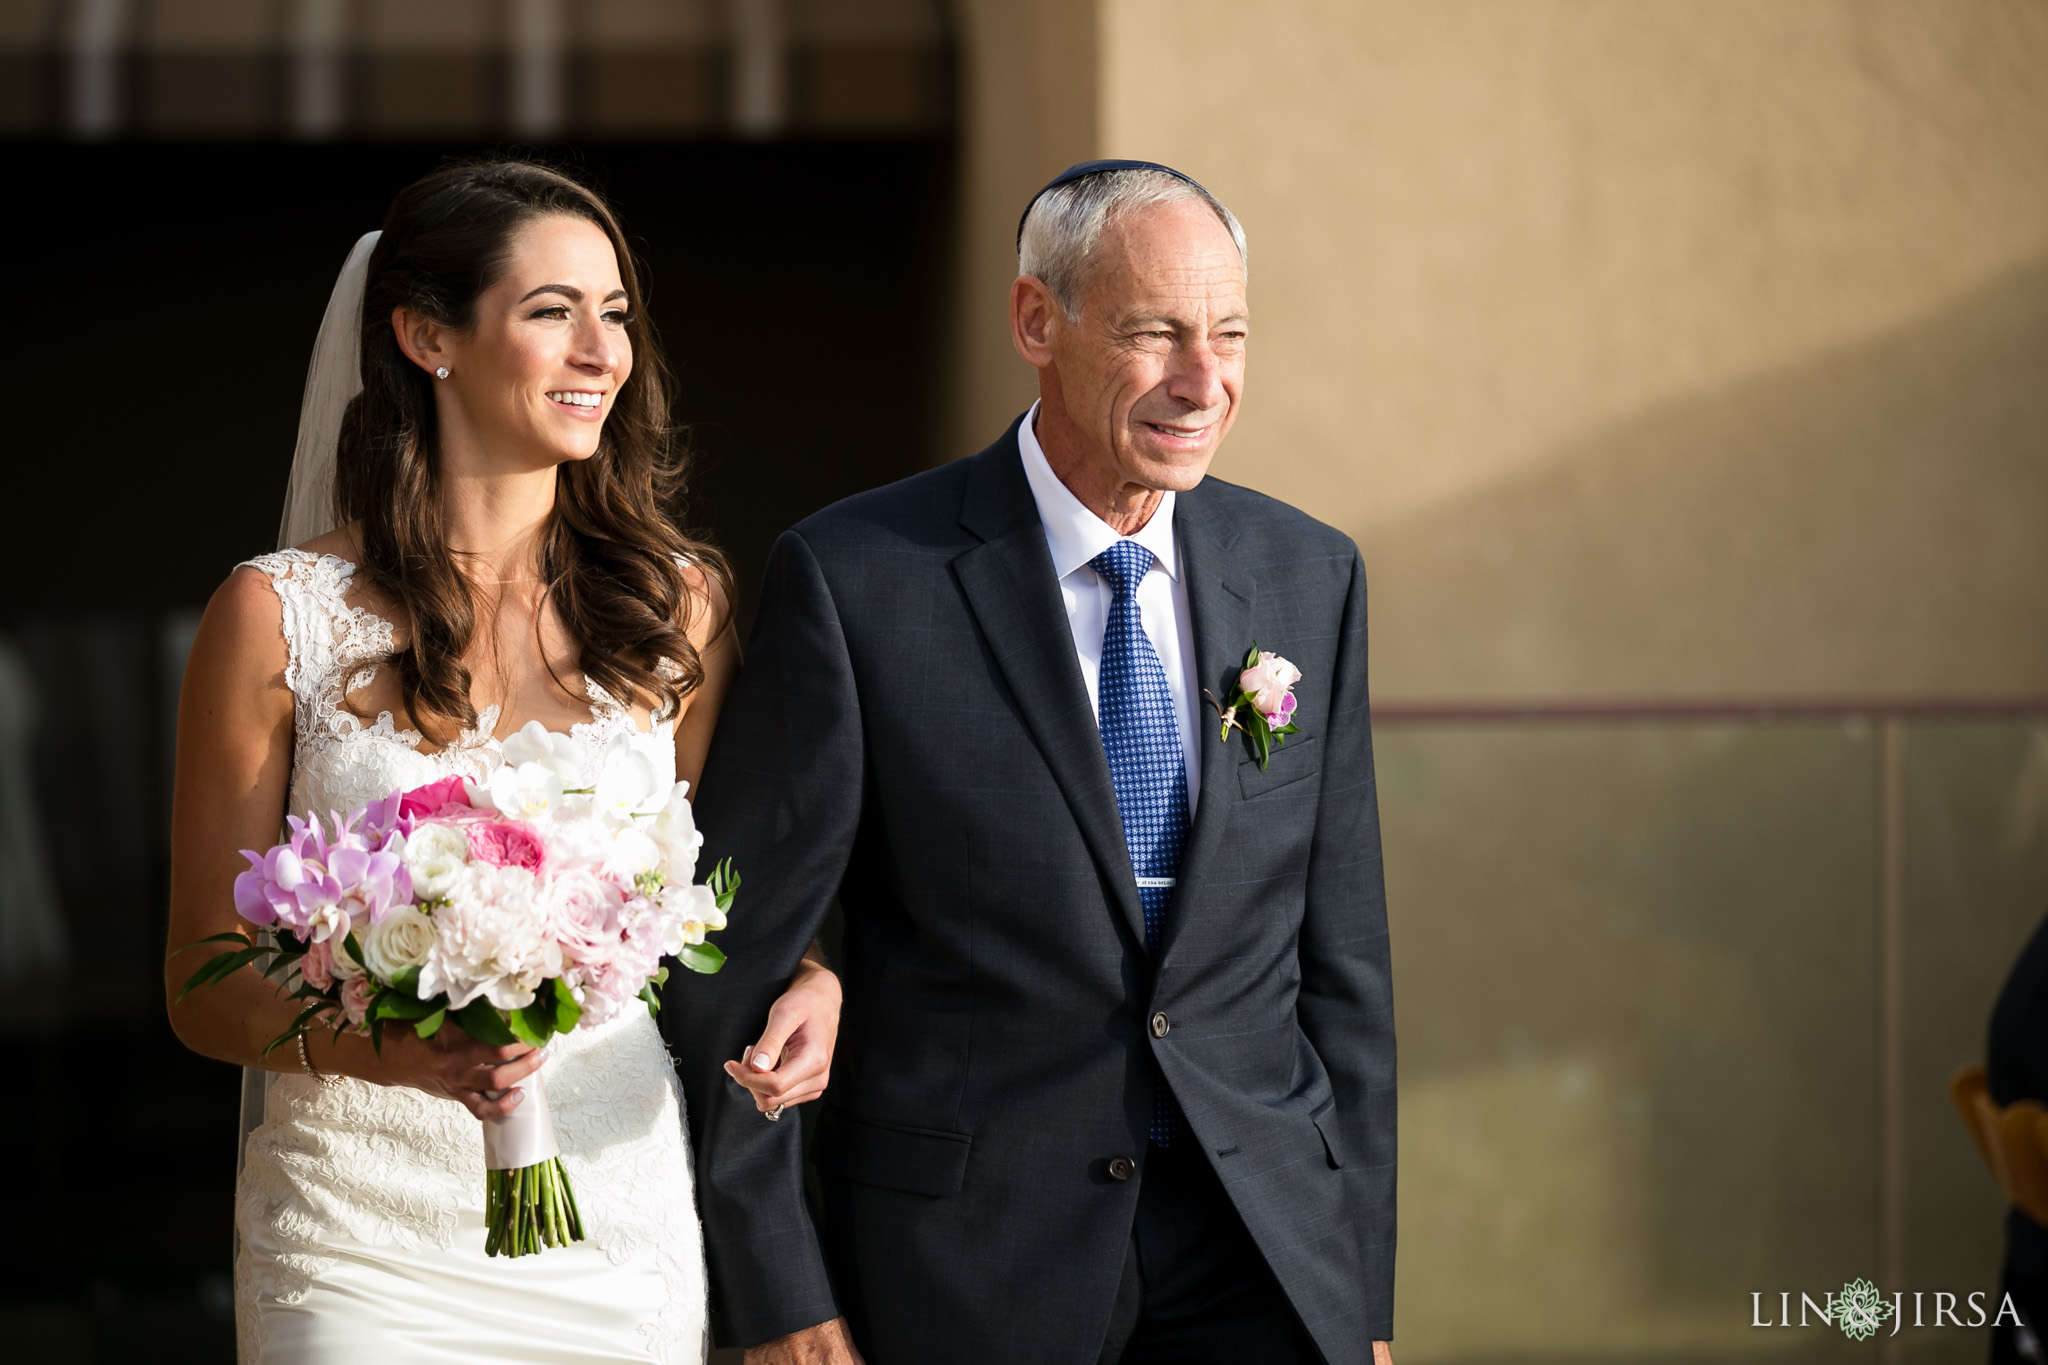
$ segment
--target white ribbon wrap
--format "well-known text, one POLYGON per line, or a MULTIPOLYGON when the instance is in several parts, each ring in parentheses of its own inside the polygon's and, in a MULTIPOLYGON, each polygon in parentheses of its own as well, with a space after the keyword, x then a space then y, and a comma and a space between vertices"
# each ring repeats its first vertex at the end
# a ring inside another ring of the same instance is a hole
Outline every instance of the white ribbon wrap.
POLYGON ((520 1083, 525 1098, 505 1119, 482 1121, 486 1170, 517 1170, 536 1165, 558 1156, 560 1149, 552 1124, 541 1073, 536 1071, 520 1083))

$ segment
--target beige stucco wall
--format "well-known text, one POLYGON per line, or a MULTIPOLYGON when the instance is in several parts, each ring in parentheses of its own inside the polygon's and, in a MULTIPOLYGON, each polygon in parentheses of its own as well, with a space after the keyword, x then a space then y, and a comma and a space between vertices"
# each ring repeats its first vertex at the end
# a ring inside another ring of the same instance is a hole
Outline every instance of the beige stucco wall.
MULTIPOLYGON (((2048 0, 973 0, 960 6, 966 122, 954 449, 977 449, 1030 400, 1033 376, 1009 348, 1004 311, 1016 214, 1038 183, 1085 155, 1159 158, 1195 174, 1240 212, 1252 242, 1253 343, 1245 411, 1216 472, 1294 502, 1358 538, 1370 572, 1377 701, 2048 695, 2048 0)), ((1751 1328, 1751 1292, 1825 1292, 1865 1274, 1903 1290, 1995 1285, 2001 1202, 1947 1105, 1944 1078, 1977 1055, 1992 995, 2048 897, 2048 724, 1803 724, 1380 725, 1376 735, 1401 1038, 1399 1340, 1406 1365, 1836 1359, 1839 1335, 1751 1328), (1883 868, 1897 866, 1902 995, 1883 994, 1883 868), (1900 1119, 1883 1119, 1878 1017, 1902 1019, 1900 1119), (1876 821, 1886 743, 1899 760, 1902 841, 1888 863, 1876 821), (1888 1142, 1905 1169, 1879 1178, 1888 1142)), ((1980 1361, 1982 1334, 1944 1330, 1870 1346, 1880 1360, 1980 1361)))
POLYGON ((1384 699, 2048 692, 2048 3, 2020 0, 1069 0, 1038 5, 977 0, 962 7, 967 150, 955 448, 975 449, 1030 397, 1030 373, 1010 352, 1002 316, 1014 215, 1035 184, 1080 155, 1165 159, 1202 178, 1240 213, 1253 241, 1254 356, 1244 413, 1216 471, 1299 504, 1361 539, 1374 585, 1377 689, 1384 699))

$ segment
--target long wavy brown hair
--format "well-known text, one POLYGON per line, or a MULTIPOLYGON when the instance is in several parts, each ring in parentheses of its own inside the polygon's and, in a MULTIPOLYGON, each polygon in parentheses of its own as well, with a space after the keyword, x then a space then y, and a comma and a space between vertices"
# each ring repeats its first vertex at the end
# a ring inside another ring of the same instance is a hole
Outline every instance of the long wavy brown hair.
POLYGON ((410 185, 392 201, 369 265, 362 326, 362 393, 349 404, 340 433, 335 494, 339 520, 360 524, 359 571, 368 585, 397 600, 410 624, 409 639, 389 660, 413 723, 430 734, 452 722, 466 729, 478 724, 465 659, 488 610, 445 539, 433 380, 399 350, 390 319, 403 306, 457 331, 473 326, 479 296, 503 275, 516 232, 536 218, 567 214, 593 223, 611 239, 626 295, 635 360, 591 458, 560 465, 555 504, 539 538, 538 573, 557 614, 580 647, 582 676, 622 702, 647 704, 659 718, 673 714, 704 673, 687 629, 707 606, 681 568, 686 560, 731 595, 731 575, 718 551, 679 532, 669 515, 682 491, 688 455, 670 418, 669 375, 647 313, 636 266, 616 215, 596 192, 554 168, 527 161, 498 159, 450 164, 410 185))

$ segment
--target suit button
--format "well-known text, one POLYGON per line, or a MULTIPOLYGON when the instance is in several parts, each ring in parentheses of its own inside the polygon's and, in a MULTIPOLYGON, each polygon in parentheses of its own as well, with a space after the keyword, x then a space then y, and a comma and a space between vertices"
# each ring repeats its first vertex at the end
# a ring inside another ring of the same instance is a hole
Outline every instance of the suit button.
POLYGON ((1128 1181, 1136 1171, 1135 1163, 1129 1156, 1118 1155, 1111 1158, 1108 1163, 1108 1173, 1117 1181, 1128 1181))
POLYGON ((1171 1024, 1165 1012, 1157 1012, 1151 1017, 1150 1026, 1152 1035, 1156 1038, 1164 1038, 1170 1032, 1171 1024))

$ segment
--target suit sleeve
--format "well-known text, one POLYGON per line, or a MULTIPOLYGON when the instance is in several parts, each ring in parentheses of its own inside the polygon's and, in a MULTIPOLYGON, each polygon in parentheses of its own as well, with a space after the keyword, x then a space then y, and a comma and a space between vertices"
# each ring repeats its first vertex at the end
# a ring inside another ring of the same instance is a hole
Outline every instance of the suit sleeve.
POLYGON ((1302 978, 1298 1007, 1301 1026, 1330 1075, 1337 1107, 1348 1199, 1367 1277, 1367 1322, 1373 1340, 1391 1340, 1394 1277, 1396 1136, 1395 1039, 1390 958, 1367 678, 1366 583, 1356 550, 1342 620, 1323 768, 1324 784, 1311 856, 1300 953, 1302 978))
POLYGON ((660 1018, 683 1084, 696 1159, 698 1203, 706 1240, 714 1335, 720 1345, 750 1346, 837 1317, 838 1310, 803 1189, 799 1124, 766 1122, 721 1066, 754 1039, 826 914, 847 866, 860 816, 864 774, 862 727, 851 664, 833 597, 808 543, 792 531, 781 536, 771 555, 748 657, 719 720, 694 809, 704 838, 701 867, 730 855, 742 880, 727 929, 716 937, 728 961, 714 977, 672 972, 660 1018))

